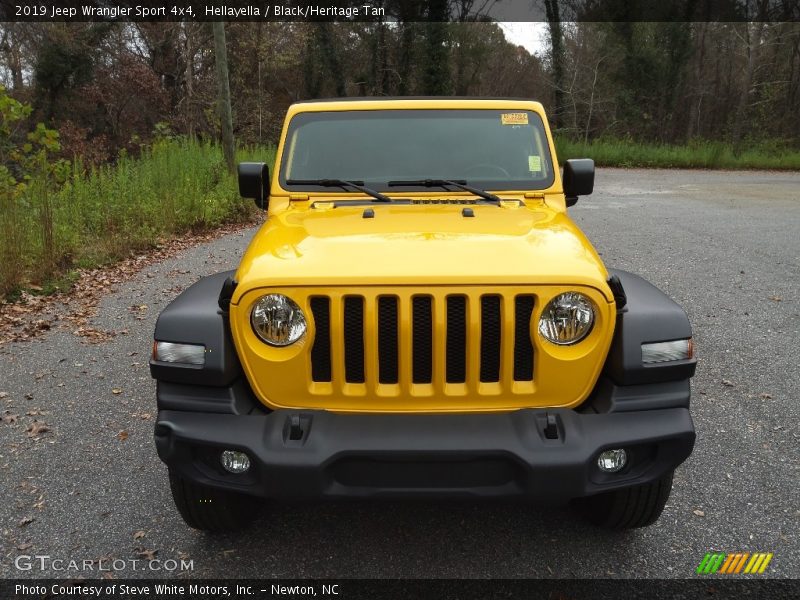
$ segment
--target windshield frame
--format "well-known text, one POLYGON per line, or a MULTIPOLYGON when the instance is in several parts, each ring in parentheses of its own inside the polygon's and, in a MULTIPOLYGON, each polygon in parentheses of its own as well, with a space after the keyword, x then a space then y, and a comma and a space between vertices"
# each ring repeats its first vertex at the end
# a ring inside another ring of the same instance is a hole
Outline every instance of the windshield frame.
MULTIPOLYGON (((452 174, 456 179, 466 180, 468 185, 484 190, 496 192, 509 191, 535 191, 540 192, 553 186, 556 181, 556 167, 546 125, 539 113, 529 108, 506 108, 494 106, 477 108, 472 107, 412 108, 363 109, 351 110, 321 110, 299 112, 293 115, 287 124, 282 155, 277 178, 280 187, 290 193, 317 192, 333 195, 352 195, 353 191, 341 190, 333 190, 330 186, 312 185, 287 185, 286 171, 291 160, 291 140, 300 123, 306 119, 323 118, 351 117, 355 113, 390 113, 397 118, 403 118, 402 113, 421 112, 490 112, 499 115, 503 113, 527 113, 530 122, 538 129, 543 152, 543 160, 548 171, 547 178, 526 180, 518 179, 506 180, 465 178, 462 174, 452 174)), ((432 195, 454 195, 471 194, 463 190, 452 190, 438 189, 427 186, 389 186, 387 181, 369 179, 369 173, 364 173, 359 179, 364 181, 364 185, 378 191, 393 194, 406 195, 410 193, 432 195)))

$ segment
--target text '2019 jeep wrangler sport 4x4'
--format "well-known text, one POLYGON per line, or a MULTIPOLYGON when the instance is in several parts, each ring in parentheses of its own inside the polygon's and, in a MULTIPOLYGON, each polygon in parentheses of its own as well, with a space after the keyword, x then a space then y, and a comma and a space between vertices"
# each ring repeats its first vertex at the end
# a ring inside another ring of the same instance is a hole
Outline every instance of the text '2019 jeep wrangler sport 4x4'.
POLYGON ((594 164, 590 159, 567 160, 560 175, 551 133, 539 102, 499 99, 400 99, 306 101, 289 107, 271 181, 266 164, 244 163, 239 166, 240 193, 268 212, 268 219, 249 245, 237 270, 202 278, 171 303, 158 318, 150 372, 158 381, 155 441, 160 458, 168 465, 173 496, 186 523, 199 529, 220 530, 242 526, 256 516, 262 498, 431 495, 528 497, 580 501, 595 524, 617 528, 645 526, 658 519, 670 493, 673 470, 689 456, 696 438, 689 411, 690 383, 695 367, 689 322, 683 310, 656 288, 633 274, 607 268, 565 210, 593 188, 594 164))

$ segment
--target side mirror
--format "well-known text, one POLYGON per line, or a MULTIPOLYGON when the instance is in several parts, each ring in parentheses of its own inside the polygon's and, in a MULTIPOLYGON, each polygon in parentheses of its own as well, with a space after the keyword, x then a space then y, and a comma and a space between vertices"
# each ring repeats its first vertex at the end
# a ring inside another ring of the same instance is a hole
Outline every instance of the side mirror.
POLYGON ((563 172, 563 187, 566 199, 566 206, 572 206, 576 204, 579 196, 587 195, 591 194, 593 190, 595 170, 593 159, 570 159, 565 162, 563 172))
POLYGON ((243 162, 238 165, 238 178, 239 192, 242 197, 254 199, 256 205, 265 211, 268 207, 269 185, 269 168, 265 163, 247 162, 243 162))

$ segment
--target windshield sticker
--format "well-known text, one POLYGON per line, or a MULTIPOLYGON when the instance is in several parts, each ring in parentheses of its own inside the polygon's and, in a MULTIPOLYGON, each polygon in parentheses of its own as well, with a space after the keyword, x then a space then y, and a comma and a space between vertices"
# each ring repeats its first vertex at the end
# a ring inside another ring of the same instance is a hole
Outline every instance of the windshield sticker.
POLYGON ((529 155, 528 160, 529 172, 541 172, 542 168, 541 167, 541 157, 538 155, 529 155))
POLYGON ((528 125, 528 114, 523 112, 521 113, 501 113, 501 125, 528 125))

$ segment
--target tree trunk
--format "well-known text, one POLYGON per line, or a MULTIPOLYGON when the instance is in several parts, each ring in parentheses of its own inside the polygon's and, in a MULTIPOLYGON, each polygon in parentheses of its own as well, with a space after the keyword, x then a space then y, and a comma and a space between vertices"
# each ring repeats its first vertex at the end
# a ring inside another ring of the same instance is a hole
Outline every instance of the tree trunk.
POLYGON ((397 88, 397 94, 402 96, 413 93, 415 86, 412 78, 414 69, 416 38, 419 32, 417 21, 421 20, 423 12, 421 2, 415 1, 408 1, 398 3, 399 30, 400 44, 398 49, 397 68, 398 83, 397 88))
POLYGON ((449 60, 448 37, 448 7, 447 0, 430 0, 428 10, 428 21, 425 25, 425 31, 427 52, 426 61, 422 75, 423 92, 425 95, 438 96, 449 95, 452 89, 449 60))
POLYGON ((685 137, 687 141, 691 140, 695 135, 700 135, 699 126, 696 130, 695 126, 700 123, 700 109, 705 91, 706 83, 703 79, 703 69, 705 65, 705 44, 706 32, 708 27, 708 23, 696 23, 697 32, 695 46, 696 55, 694 58, 694 73, 693 84, 695 93, 689 95, 689 118, 687 119, 685 137))
POLYGON ((325 59, 332 79, 334 83, 337 97, 342 97, 346 96, 346 82, 344 74, 337 50, 334 45, 333 34, 329 22, 321 22, 316 24, 320 51, 325 59))
POLYGON ((550 37, 552 72, 554 87, 554 105, 550 117, 555 129, 561 126, 563 106, 564 74, 564 54, 563 33, 560 18, 558 0, 545 0, 546 18, 547 18, 550 37))
POLYGON ((411 77, 413 48, 416 23, 409 21, 404 21, 401 26, 401 37, 398 61, 398 71, 399 77, 398 90, 398 94, 402 96, 411 93, 412 88, 410 79, 411 77))
POLYGON ((747 61, 744 78, 734 118, 732 133, 732 139, 735 154, 739 153, 744 133, 744 121, 749 103, 749 99, 753 88, 753 80, 755 67, 759 58, 762 44, 762 36, 765 24, 765 15, 767 14, 768 0, 760 0, 756 17, 756 22, 752 24, 753 29, 751 33, 751 22, 744 23, 746 45, 747 61))
POLYGON ((747 58, 747 62, 745 70, 744 77, 735 113, 731 136, 735 153, 739 152, 744 130, 744 121, 746 114, 753 82, 753 76, 756 62, 758 58, 761 41, 761 33, 763 29, 763 22, 759 22, 754 25, 754 31, 751 36, 751 23, 744 23, 746 34, 747 48, 746 46, 747 58))
POLYGON ((24 88, 22 62, 20 52, 20 45, 18 32, 16 23, 4 23, 5 32, 1 43, 2 49, 7 56, 7 65, 11 75, 12 89, 15 91, 20 91, 24 88))
POLYGON ((185 81, 185 108, 187 133, 190 138, 194 138, 195 132, 194 110, 193 105, 194 100, 193 96, 194 88, 194 55, 195 51, 194 46, 192 24, 184 22, 185 48, 185 71, 184 75, 185 81))
POLYGON ((386 92, 386 78, 388 63, 388 51, 386 39, 386 26, 382 17, 377 21, 374 45, 372 57, 372 88, 371 93, 374 95, 384 95, 386 92))
POLYGON ((305 47, 305 52, 303 56, 303 69, 305 93, 306 98, 315 98, 319 97, 321 89, 321 79, 317 72, 317 65, 316 56, 318 55, 316 25, 311 23, 308 30, 305 47))
POLYGON ((232 174, 235 170, 235 151, 233 135, 232 118, 227 55, 224 22, 213 22, 213 33, 215 49, 215 58, 218 89, 218 107, 221 124, 223 151, 227 167, 232 174))

